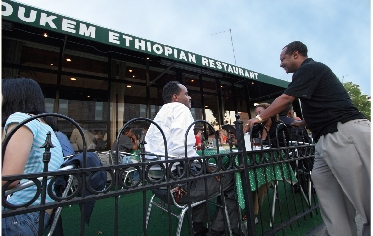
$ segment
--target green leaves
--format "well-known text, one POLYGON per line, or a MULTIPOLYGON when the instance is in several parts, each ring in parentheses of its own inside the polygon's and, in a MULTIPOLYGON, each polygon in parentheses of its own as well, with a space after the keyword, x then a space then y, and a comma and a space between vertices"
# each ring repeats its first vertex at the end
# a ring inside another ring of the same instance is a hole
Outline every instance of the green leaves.
POLYGON ((356 107, 367 119, 371 120, 371 104, 370 99, 371 98, 366 95, 362 94, 361 89, 360 91, 360 86, 351 82, 345 82, 347 83, 343 83, 344 88, 346 89, 353 103, 356 107))

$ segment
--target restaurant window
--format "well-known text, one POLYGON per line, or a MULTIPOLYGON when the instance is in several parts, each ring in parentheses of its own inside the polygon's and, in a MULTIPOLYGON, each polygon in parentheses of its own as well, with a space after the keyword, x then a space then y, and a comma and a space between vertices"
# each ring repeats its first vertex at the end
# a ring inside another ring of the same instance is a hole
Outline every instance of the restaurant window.
POLYGON ((103 106, 104 108, 104 103, 102 102, 96 101, 95 104, 96 108, 95 109, 95 120, 103 120, 103 110, 104 112, 103 106))
POLYGON ((188 89, 189 95, 190 95, 192 99, 191 100, 191 112, 195 120, 202 120, 203 118, 203 111, 201 97, 201 93, 198 91, 189 90, 189 87, 188 89))
POLYGON ((243 124, 246 124, 249 119, 248 106, 246 98, 248 97, 247 94, 247 89, 245 89, 244 85, 240 84, 239 84, 237 85, 236 86, 234 92, 236 94, 237 106, 238 113, 240 116, 240 120, 244 121, 243 122, 243 124))
POLYGON ((60 99, 59 102, 59 113, 64 115, 68 116, 68 100, 64 99, 60 99))
POLYGON ((54 103, 54 99, 52 98, 45 98, 45 108, 47 113, 53 113, 54 103))
POLYGON ((205 92, 204 97, 205 105, 206 121, 210 123, 215 129, 219 129, 220 125, 221 127, 221 122, 219 117, 218 96, 216 95, 210 94, 206 94, 205 92))
POLYGON ((151 105, 150 108, 150 112, 151 116, 149 118, 153 120, 158 112, 161 108, 163 106, 151 105))
POLYGON ((151 87, 149 88, 150 92, 150 105, 155 105, 162 106, 164 103, 162 96, 162 89, 163 87, 158 86, 156 87, 151 87))
POLYGON ((121 129, 126 122, 134 118, 142 117, 146 117, 146 106, 147 102, 146 91, 146 74, 145 65, 136 64, 119 60, 112 60, 111 71, 113 82, 111 83, 110 100, 110 144, 112 144, 116 138, 119 130, 121 129))
POLYGON ((223 123, 221 122, 223 122, 220 118, 220 112, 222 112, 220 107, 219 106, 219 102, 217 90, 216 79, 207 77, 203 77, 202 83, 203 91, 204 107, 206 115, 206 121, 213 125, 215 129, 219 129, 223 123))
MULTIPOLYGON (((106 80, 102 80, 87 78, 81 75, 77 76, 69 75, 62 75, 61 78, 59 106, 59 110, 58 112, 72 118, 77 122, 85 129, 97 136, 99 134, 104 135, 107 131, 108 108, 106 103, 108 94, 107 90, 108 88, 108 83, 106 80)), ((74 127, 70 122, 63 120, 59 120, 59 129, 69 136, 71 134, 74 127)), ((103 150, 106 144, 100 141, 100 145, 96 145, 96 150, 103 150)))
POLYGON ((65 72, 76 73, 94 76, 99 77, 107 78, 108 72, 108 58, 101 56, 84 52, 65 49, 64 53, 64 57, 62 63, 62 71, 65 72))

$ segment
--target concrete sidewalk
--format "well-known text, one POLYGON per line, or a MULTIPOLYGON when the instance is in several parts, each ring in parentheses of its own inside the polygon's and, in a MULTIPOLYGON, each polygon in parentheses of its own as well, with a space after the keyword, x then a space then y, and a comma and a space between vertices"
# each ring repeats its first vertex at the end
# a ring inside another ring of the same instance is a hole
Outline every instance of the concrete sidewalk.
MULTIPOLYGON (((328 235, 326 229, 326 227, 323 221, 321 224, 317 226, 312 230, 308 233, 307 232, 306 236, 326 236, 328 235)), ((355 219, 357 226, 357 235, 360 236, 362 235, 362 226, 363 224, 361 216, 357 214, 355 219)))

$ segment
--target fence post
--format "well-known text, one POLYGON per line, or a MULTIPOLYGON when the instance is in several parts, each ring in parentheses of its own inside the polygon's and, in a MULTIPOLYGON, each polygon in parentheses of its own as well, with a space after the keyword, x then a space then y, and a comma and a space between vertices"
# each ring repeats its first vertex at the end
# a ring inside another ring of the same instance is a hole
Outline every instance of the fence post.
POLYGON ((242 185, 245 203, 245 210, 247 221, 247 230, 248 235, 256 235, 255 220, 253 209, 253 201, 251 187, 249 177, 248 179, 249 174, 245 144, 243 130, 243 122, 240 118, 240 114, 235 114, 236 120, 234 123, 236 130, 236 135, 238 151, 239 153, 242 152, 242 155, 238 157, 239 164, 240 168, 244 167, 244 171, 241 173, 242 185))
MULTIPOLYGON (((48 165, 50 161, 51 155, 50 149, 55 147, 54 146, 51 141, 51 132, 49 131, 46 138, 45 143, 40 147, 45 149, 44 153, 43 154, 43 160, 44 166, 43 173, 48 172, 48 165)), ((40 205, 45 205, 46 198, 47 182, 47 176, 44 176, 42 182, 41 201, 40 205)), ((45 210, 41 210, 43 211, 40 211, 39 222, 39 227, 38 234, 39 236, 43 236, 44 232, 44 222, 45 210)))

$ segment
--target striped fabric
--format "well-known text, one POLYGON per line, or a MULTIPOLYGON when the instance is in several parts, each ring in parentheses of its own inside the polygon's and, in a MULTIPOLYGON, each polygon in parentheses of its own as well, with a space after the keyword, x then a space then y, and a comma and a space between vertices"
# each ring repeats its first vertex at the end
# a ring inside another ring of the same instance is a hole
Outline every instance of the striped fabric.
MULTIPOLYGON (((40 148, 45 142, 47 133, 50 132, 51 134, 51 141, 55 148, 51 148, 51 158, 48 167, 49 172, 50 171, 58 170, 63 162, 62 149, 60 144, 55 134, 50 126, 36 119, 29 122, 24 125, 28 127, 33 134, 34 138, 27 162, 25 167, 24 174, 32 173, 43 172, 44 164, 42 160, 45 149, 40 148)), ((14 193, 11 198, 10 196, 8 202, 17 205, 25 203, 29 201, 35 195, 36 191, 36 185, 14 193)), ((7 129, 10 124, 19 123, 24 120, 31 117, 29 116, 31 115, 23 113, 17 112, 9 116, 3 131, 6 133, 7 129)), ((33 203, 33 205, 41 203, 41 196, 33 203)), ((47 195, 46 203, 54 201, 47 195)), ((21 180, 21 183, 28 181, 26 180, 21 180)), ((18 144, 22 146, 22 143, 18 144)))

